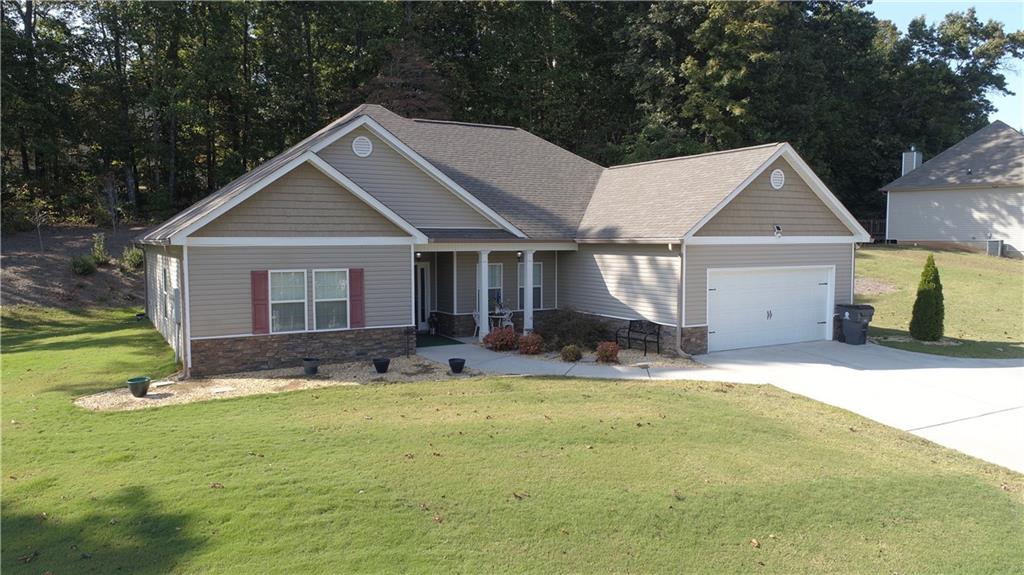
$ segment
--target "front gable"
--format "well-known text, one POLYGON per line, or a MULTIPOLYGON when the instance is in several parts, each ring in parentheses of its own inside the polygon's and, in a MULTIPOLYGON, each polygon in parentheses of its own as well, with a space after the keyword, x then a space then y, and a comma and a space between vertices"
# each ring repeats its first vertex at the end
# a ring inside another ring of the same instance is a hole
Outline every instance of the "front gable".
POLYGON ((197 237, 401 237, 409 235, 358 197, 309 163, 303 163, 231 208, 190 235, 197 237))
POLYGON ((449 228, 498 229, 498 226, 419 167, 366 127, 362 125, 316 152, 324 160, 412 224, 419 228, 449 228), (369 156, 359 157, 353 150, 353 141, 358 138, 364 138, 370 141, 369 156))
POLYGON ((818 196, 785 158, 779 157, 772 162, 694 235, 701 236, 774 236, 774 226, 780 225, 785 236, 851 236, 851 231, 818 196), (784 182, 781 188, 775 189, 771 183, 772 173, 779 169, 783 175, 784 182))

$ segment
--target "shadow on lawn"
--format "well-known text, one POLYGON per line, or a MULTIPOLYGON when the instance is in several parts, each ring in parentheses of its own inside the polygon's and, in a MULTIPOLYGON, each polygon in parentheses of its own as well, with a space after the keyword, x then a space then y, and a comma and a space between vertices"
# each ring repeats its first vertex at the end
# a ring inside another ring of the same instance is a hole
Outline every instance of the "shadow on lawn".
POLYGON ((192 521, 190 515, 161 512, 160 507, 143 487, 129 487, 110 497, 90 502, 91 513, 67 523, 59 514, 44 517, 37 512, 23 512, 17 503, 5 502, 2 517, 3 540, 2 545, 3 573, 77 572, 96 573, 123 572, 141 574, 172 572, 181 561, 200 547, 201 539, 183 533, 192 521))

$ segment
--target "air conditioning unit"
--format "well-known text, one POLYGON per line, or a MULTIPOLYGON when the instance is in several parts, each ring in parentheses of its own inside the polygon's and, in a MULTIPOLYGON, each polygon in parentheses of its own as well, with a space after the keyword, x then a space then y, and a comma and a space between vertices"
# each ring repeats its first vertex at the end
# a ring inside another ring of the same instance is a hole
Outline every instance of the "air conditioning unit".
POLYGON ((987 246, 986 251, 989 256, 999 257, 1003 255, 1003 240, 987 240, 987 246))

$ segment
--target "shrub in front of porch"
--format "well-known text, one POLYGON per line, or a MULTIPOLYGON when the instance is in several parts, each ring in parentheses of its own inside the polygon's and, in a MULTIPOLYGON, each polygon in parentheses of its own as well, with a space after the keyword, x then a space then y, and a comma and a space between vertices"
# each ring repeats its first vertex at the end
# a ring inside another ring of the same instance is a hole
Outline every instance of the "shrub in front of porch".
POLYGON ((489 332, 483 339, 484 346, 495 351, 510 351, 516 349, 518 344, 518 338, 513 327, 500 327, 489 332))
POLYGON ((620 349, 619 345, 615 342, 610 341, 606 341, 598 344, 596 352, 596 358, 599 363, 618 363, 618 356, 620 349))
POLYGON ((520 354, 529 355, 539 354, 543 348, 543 340, 542 336, 536 333, 521 335, 519 341, 519 350, 520 354))

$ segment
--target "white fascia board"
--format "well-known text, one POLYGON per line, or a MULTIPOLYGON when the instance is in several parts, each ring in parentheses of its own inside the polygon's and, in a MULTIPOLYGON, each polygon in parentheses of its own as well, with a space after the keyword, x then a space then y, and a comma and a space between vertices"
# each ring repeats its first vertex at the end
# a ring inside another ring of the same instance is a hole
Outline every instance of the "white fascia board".
POLYGON ((311 164, 337 183, 351 192, 394 224, 408 233, 418 242, 428 242, 427 236, 421 232, 414 226, 363 189, 350 179, 313 152, 306 152, 304 155, 311 164))
POLYGON ((277 247, 300 246, 375 246, 410 245, 414 243, 414 239, 410 237, 401 236, 397 237, 194 237, 186 238, 186 245, 193 247, 277 247))
POLYGON ((197 230, 211 222, 256 193, 303 164, 309 163, 407 233, 417 242, 425 242, 429 239, 414 226, 403 219, 393 211, 315 154, 307 151, 287 163, 219 206, 171 237, 170 243, 176 245, 185 245, 188 237, 197 230))
POLYGON ((784 236, 780 237, 768 236, 697 236, 685 240, 685 245, 691 246, 696 245, 782 245, 805 244, 852 244, 858 241, 854 236, 784 236))
POLYGON ((783 148, 785 157, 809 185, 816 194, 853 233, 858 242, 871 242, 871 236, 820 179, 809 166, 789 144, 784 144, 783 148))
POLYGON ((400 154, 488 219, 505 230, 520 238, 527 238, 528 236, 512 224, 455 182, 432 164, 369 116, 364 114, 337 132, 313 146, 310 151, 317 153, 356 129, 364 126, 385 142, 400 154))

